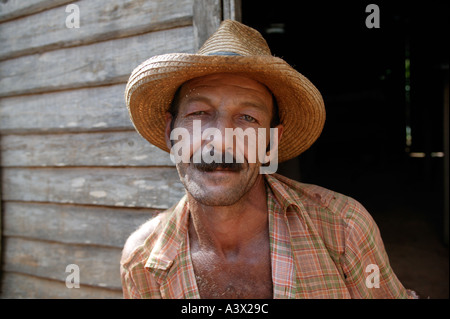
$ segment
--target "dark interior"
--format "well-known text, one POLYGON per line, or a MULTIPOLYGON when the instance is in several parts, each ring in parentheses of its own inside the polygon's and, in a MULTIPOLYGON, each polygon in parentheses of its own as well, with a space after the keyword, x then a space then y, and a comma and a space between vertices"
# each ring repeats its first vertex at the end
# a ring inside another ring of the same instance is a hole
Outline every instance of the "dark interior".
POLYGON ((444 185, 449 172, 444 169, 444 161, 448 161, 445 145, 449 141, 444 132, 446 126, 448 131, 448 117, 444 117, 444 93, 447 89, 447 106, 448 110, 449 1, 418 2, 394 1, 377 2, 380 10, 380 28, 366 28, 366 6, 374 2, 354 1, 319 2, 285 1, 242 1, 242 22, 260 31, 266 39, 274 55, 282 58, 313 82, 323 95, 327 112, 327 119, 323 133, 314 146, 297 158, 281 164, 278 172, 302 182, 316 184, 353 197, 362 203, 373 216, 379 227, 394 271, 405 286, 416 291, 424 298, 448 298, 448 191, 444 185))

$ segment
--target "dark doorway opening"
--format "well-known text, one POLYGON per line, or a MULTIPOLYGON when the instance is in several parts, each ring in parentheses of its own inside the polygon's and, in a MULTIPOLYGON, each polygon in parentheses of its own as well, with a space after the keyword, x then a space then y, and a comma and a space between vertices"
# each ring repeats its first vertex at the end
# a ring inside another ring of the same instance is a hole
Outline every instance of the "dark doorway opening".
POLYGON ((422 297, 448 298, 448 188, 448 165, 446 170, 444 165, 448 158, 448 113, 449 2, 435 1, 427 3, 399 1, 377 1, 380 12, 380 28, 367 28, 366 23, 368 1, 335 2, 251 1, 242 1, 242 22, 260 31, 266 39, 274 55, 282 58, 313 82, 323 95, 327 112, 327 119, 323 133, 313 147, 297 158, 280 165, 280 173, 302 182, 316 184, 356 198, 368 209, 379 226, 394 271, 405 286, 417 291, 422 297))

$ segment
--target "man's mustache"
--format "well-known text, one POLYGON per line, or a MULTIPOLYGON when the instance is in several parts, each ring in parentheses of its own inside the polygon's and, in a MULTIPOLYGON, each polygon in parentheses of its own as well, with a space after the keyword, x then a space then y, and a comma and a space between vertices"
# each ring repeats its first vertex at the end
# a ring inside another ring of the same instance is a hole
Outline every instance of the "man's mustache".
POLYGON ((235 158, 234 156, 230 154, 226 155, 226 153, 223 153, 222 156, 221 161, 217 161, 217 162, 213 160, 210 164, 204 161, 203 157, 201 157, 201 162, 197 163, 193 162, 193 158, 191 158, 191 163, 194 167, 195 168, 201 171, 207 172, 211 172, 214 171, 218 169, 230 171, 237 172, 243 169, 243 163, 237 163, 235 158), (232 162, 227 162, 226 159, 230 159, 228 158, 232 158, 232 162))

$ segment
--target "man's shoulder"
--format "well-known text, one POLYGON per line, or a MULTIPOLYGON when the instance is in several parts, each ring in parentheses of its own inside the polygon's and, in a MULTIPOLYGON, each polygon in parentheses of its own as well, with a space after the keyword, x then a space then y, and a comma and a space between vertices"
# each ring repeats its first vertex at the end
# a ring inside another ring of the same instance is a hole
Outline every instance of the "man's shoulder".
POLYGON ((166 210, 168 211, 161 212, 143 224, 135 231, 129 236, 125 243, 122 253, 121 264, 125 264, 132 259, 134 255, 137 255, 139 250, 144 250, 146 241, 154 237, 156 238, 160 231, 169 214, 171 210, 166 210))
POLYGON ((352 197, 317 185, 303 184, 304 190, 307 195, 304 204, 311 216, 314 215, 315 219, 322 221, 327 220, 322 226, 330 222, 334 223, 335 227, 339 225, 346 229, 361 228, 362 231, 366 232, 377 226, 371 214, 367 210, 364 205, 354 198, 352 197), (315 206, 320 209, 314 209, 315 206))
POLYGON ((324 187, 312 184, 302 184, 303 192, 308 201, 314 202, 322 206, 327 208, 331 211, 335 213, 341 213, 347 209, 358 208, 362 207, 362 204, 352 197, 341 193, 337 191, 331 190, 324 187))
POLYGON ((309 214, 320 214, 321 216, 325 213, 341 220, 345 223, 355 218, 370 219, 370 215, 361 203, 352 197, 341 193, 337 191, 331 190, 325 187, 296 181, 289 179, 283 176, 278 175, 276 178, 296 193, 296 199, 301 202, 302 206, 307 210, 309 214))

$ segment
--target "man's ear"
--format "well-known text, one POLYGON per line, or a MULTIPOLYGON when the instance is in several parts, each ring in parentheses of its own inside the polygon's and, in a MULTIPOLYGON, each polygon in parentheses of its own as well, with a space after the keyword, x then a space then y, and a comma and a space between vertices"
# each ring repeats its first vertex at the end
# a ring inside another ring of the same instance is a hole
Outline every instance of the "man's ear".
POLYGON ((166 112, 165 117, 165 139, 166 145, 168 149, 171 149, 172 145, 172 143, 170 139, 170 137, 172 126, 172 122, 173 116, 168 112, 166 112))

